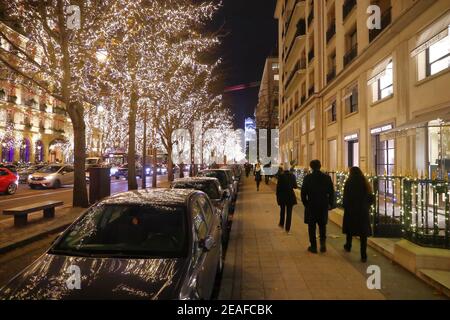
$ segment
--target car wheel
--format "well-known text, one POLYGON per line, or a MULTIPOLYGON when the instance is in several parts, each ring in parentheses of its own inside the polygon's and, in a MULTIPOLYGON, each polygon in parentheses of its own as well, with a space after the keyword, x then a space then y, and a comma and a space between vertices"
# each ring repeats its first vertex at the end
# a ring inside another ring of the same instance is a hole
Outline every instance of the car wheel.
POLYGON ((17 185, 15 183, 11 183, 8 187, 6 191, 8 195, 11 195, 15 193, 17 189, 17 185))
POLYGON ((60 180, 56 180, 53 185, 53 188, 56 189, 60 188, 61 187, 61 183, 60 180))
POLYGON ((31 184, 30 183, 29 187, 34 190, 35 188, 36 190, 36 186, 31 184))

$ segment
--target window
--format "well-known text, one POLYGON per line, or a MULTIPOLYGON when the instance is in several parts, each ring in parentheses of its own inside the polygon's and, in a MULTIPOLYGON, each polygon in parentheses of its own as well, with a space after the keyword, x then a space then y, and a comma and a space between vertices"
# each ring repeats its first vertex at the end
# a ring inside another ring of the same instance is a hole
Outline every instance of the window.
POLYGON ((347 94, 345 98, 346 114, 350 114, 353 113, 358 112, 358 88, 359 87, 355 86, 354 87, 347 89, 347 94))
POLYGON ((314 130, 315 128, 315 109, 312 109, 309 114, 310 126, 310 130, 314 130))
POLYGON ((213 216, 213 212, 209 203, 205 197, 201 196, 198 200, 203 209, 203 211, 206 221, 209 226, 211 225, 213 216))
POLYGON ((272 70, 278 70, 279 68, 279 64, 277 63, 273 63, 272 66, 272 70))
POLYGON ((328 124, 333 123, 337 121, 337 110, 336 101, 333 101, 330 106, 328 111, 327 112, 328 124))
MULTIPOLYGON (((426 66, 427 64, 426 75, 431 76, 440 72, 450 67, 450 33, 448 36, 429 47, 426 51, 426 66)), ((450 25, 449 27, 449 33, 450 31, 450 25)))
POLYGON ((274 81, 279 81, 279 75, 277 74, 275 75, 274 76, 274 81))
POLYGON ((373 98, 373 102, 375 102, 381 100, 390 96, 393 95, 393 64, 391 61, 387 66, 385 71, 383 73, 372 85, 373 98))
POLYGON ((301 130, 302 134, 305 134, 307 132, 306 123, 306 116, 303 116, 301 119, 301 130))
POLYGON ((201 206, 197 200, 195 200, 192 205, 192 214, 194 225, 197 237, 197 241, 201 240, 206 238, 208 229, 205 221, 203 216, 201 206))

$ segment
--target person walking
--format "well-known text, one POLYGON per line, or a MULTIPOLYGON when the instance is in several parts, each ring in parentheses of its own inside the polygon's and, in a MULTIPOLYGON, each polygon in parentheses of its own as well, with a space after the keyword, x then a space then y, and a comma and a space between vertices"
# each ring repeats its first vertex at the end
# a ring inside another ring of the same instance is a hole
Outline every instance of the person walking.
POLYGON ((259 191, 259 187, 262 179, 262 169, 260 163, 258 162, 255 167, 254 172, 255 179, 257 188, 257 191, 259 191))
POLYGON ((288 234, 290 234, 293 207, 297 204, 297 201, 294 189, 298 189, 296 178, 289 170, 289 165, 285 164, 283 168, 283 172, 278 175, 278 179, 277 186, 276 190, 277 202, 280 207, 280 214, 279 227, 285 229, 288 234))
POLYGON ((321 164, 319 160, 313 160, 310 164, 312 171, 312 173, 305 176, 301 192, 302 201, 305 207, 305 217, 304 221, 308 226, 310 245, 308 249, 311 253, 317 253, 316 226, 319 225, 320 241, 320 251, 323 253, 327 251, 326 246, 326 226, 328 222, 328 211, 334 207, 335 195, 334 188, 331 177, 321 172, 321 164))
POLYGON ((372 192, 372 188, 359 167, 352 167, 350 171, 349 177, 346 182, 344 187, 343 204, 344 208, 343 229, 343 233, 346 234, 346 243, 343 248, 348 252, 351 252, 352 244, 352 239, 355 235, 360 237, 360 246, 361 262, 367 262, 367 238, 372 235, 372 231, 370 223, 370 207, 374 204, 375 198, 372 192))

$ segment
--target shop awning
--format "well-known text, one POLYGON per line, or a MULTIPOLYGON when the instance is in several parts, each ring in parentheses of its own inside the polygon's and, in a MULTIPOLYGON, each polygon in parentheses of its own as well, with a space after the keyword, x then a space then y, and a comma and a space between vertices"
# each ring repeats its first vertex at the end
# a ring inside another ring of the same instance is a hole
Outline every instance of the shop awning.
POLYGON ((368 85, 370 85, 377 81, 386 74, 386 70, 388 66, 392 61, 392 57, 389 57, 380 63, 369 73, 368 78, 368 85))
POLYGON ((450 125, 450 107, 446 107, 446 108, 433 111, 420 115, 408 121, 404 124, 400 126, 386 132, 380 135, 381 141, 392 140, 396 138, 405 136, 414 135, 417 128, 423 128, 427 127, 429 122, 437 120, 441 120, 442 122, 446 123, 445 126, 450 125))

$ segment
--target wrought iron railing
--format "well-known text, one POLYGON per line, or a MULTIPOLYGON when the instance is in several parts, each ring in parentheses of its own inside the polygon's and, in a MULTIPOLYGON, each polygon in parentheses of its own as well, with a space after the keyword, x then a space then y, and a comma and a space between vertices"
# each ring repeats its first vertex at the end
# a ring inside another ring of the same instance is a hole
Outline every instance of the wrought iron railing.
MULTIPOLYGON (((450 183, 444 180, 420 178, 413 178, 401 176, 366 176, 372 187, 375 198, 375 202, 371 209, 371 222, 375 237, 398 238, 402 237, 422 246, 450 249, 450 183)), ((328 172, 335 186, 337 207, 342 207, 345 182, 348 177, 348 173, 340 172, 328 172)), ((295 173, 299 187, 301 187, 308 170, 296 168, 295 173)))

